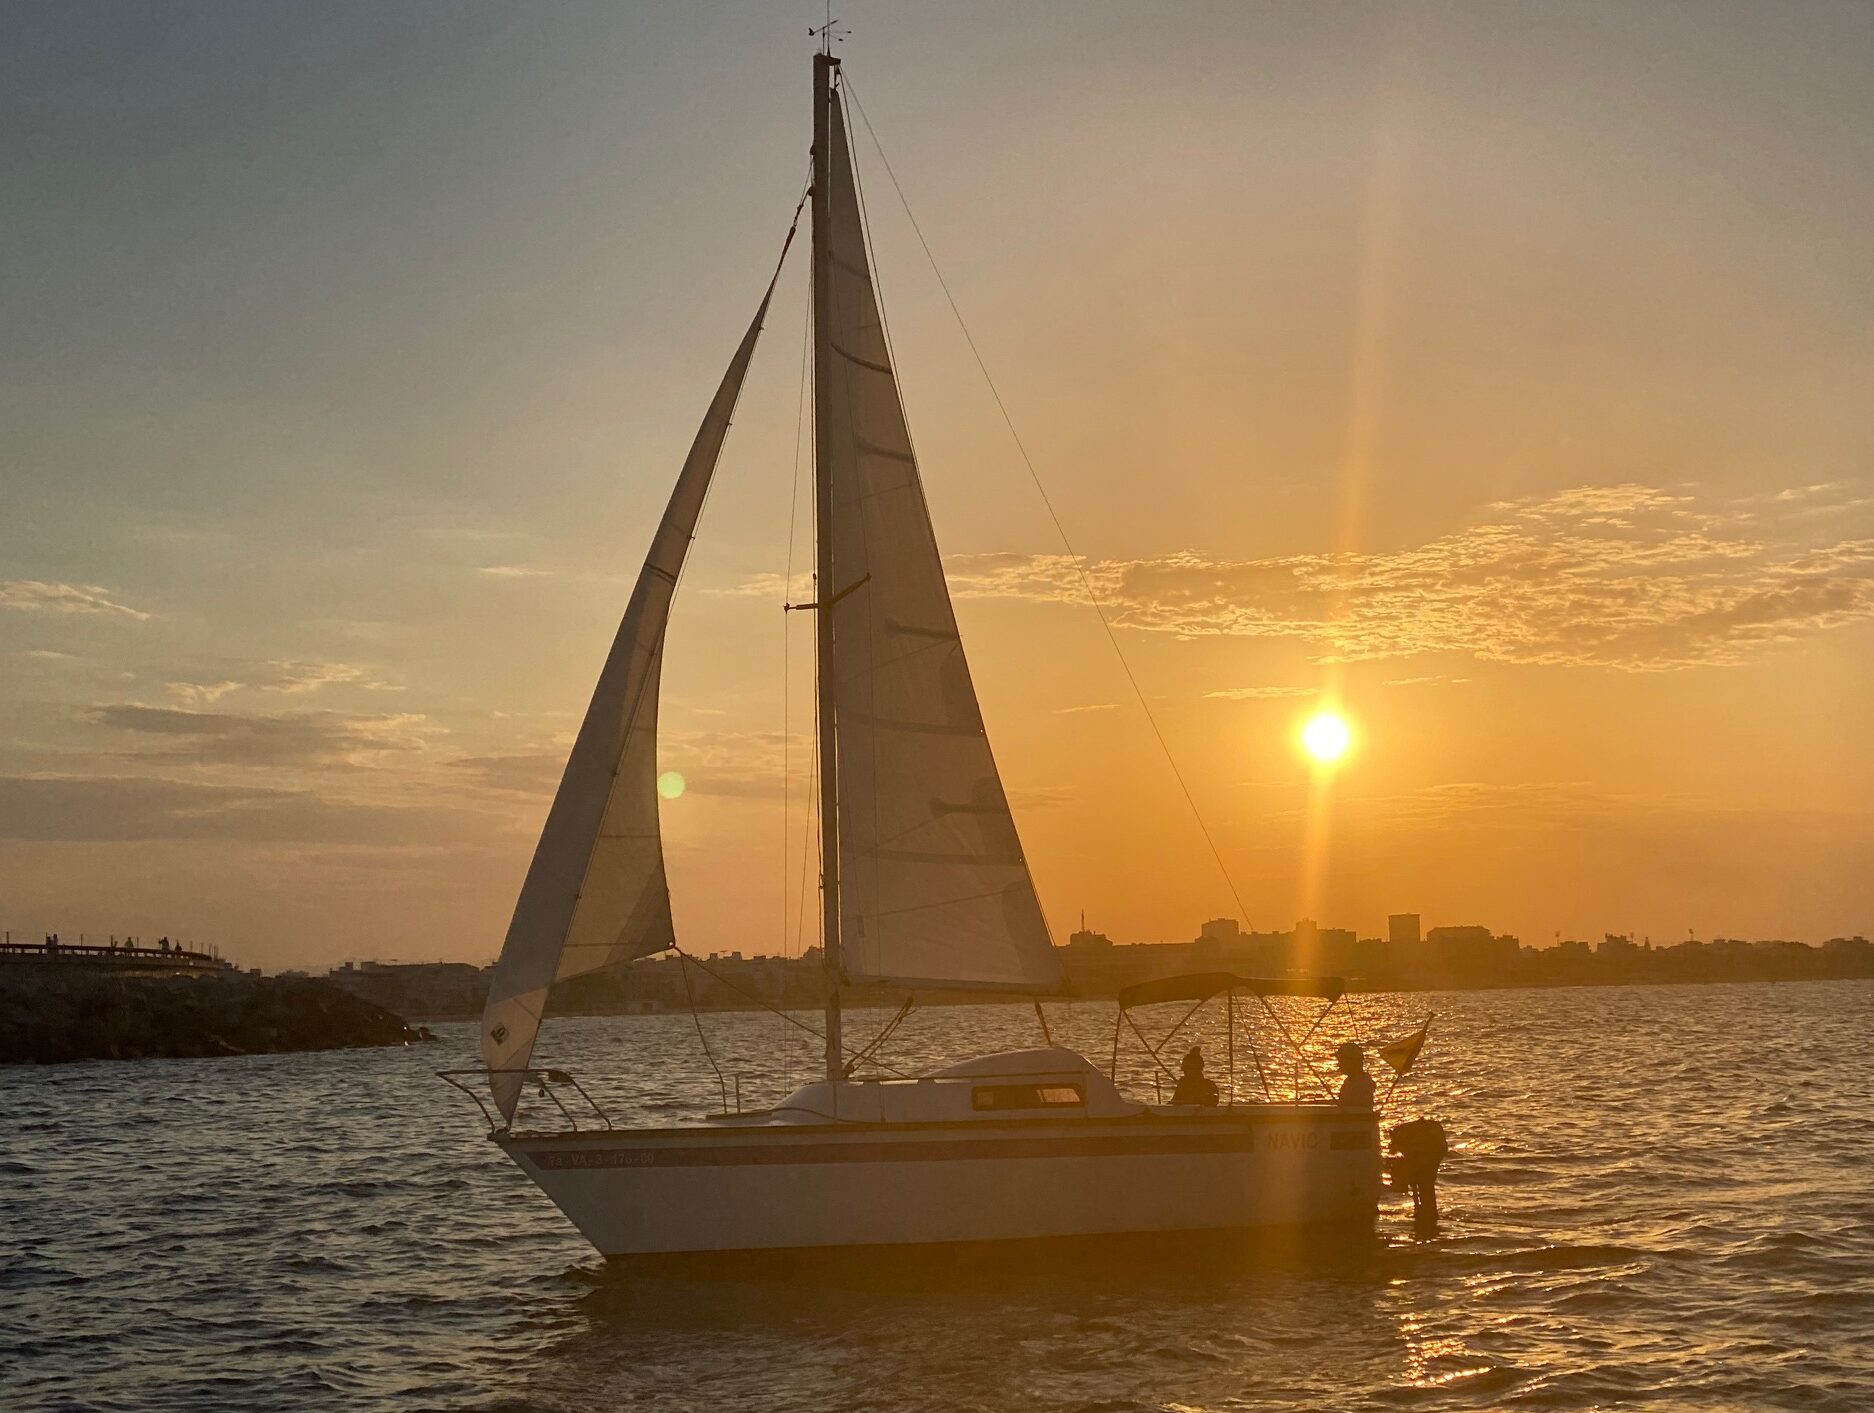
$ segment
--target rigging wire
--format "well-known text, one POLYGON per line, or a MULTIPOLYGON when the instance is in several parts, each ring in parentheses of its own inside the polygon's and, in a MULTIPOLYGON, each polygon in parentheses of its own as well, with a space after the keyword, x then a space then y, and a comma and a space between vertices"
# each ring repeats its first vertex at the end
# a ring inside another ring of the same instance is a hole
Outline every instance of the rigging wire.
POLYGON ((1082 556, 1074 549, 1060 517, 956 301, 911 208, 850 78, 843 77, 841 86, 857 110, 904 211, 1037 492, 1131 688, 1242 918, 1250 916, 1230 871, 1114 631, 1112 623, 1086 569, 1082 556))
POLYGON ((880 1064, 876 1057, 884 1045, 896 1032, 914 1007, 915 997, 908 994, 902 1004, 876 1036, 845 1064, 846 1077, 850 1078, 860 1065, 869 1061, 875 1064, 880 1064))
POLYGON ((691 1015, 701 1047, 715 1074, 718 1082, 723 1113, 729 1112, 728 1086, 722 1069, 716 1058, 701 1020, 689 974, 690 957, 678 948, 679 966, 691 1015))
MULTIPOLYGON (((738 984, 680 948, 674 945, 670 950, 677 952, 681 957, 723 987, 812 1036, 825 1041, 825 1032, 800 1019, 758 994, 738 984)), ((900 1079, 917 1078, 874 1057, 868 1062, 900 1079)), ((856 1060, 864 1058, 864 1051, 842 1043, 842 1052, 856 1060)))

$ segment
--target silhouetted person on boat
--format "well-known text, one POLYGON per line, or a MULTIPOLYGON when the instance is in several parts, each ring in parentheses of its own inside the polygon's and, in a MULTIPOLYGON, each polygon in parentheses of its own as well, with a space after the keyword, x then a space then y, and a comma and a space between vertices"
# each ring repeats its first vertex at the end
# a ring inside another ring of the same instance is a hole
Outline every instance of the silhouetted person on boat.
POLYGON ((1341 1045, 1336 1052, 1336 1064, 1344 1077, 1337 1097, 1341 1107, 1365 1110, 1374 1109, 1375 1089, 1373 1078, 1365 1072, 1363 1051, 1357 1043, 1349 1041, 1341 1045))
POLYGON ((1205 1076, 1203 1056, 1199 1047, 1193 1047, 1185 1055, 1182 1064, 1182 1075, 1174 1091, 1172 1104, 1180 1105, 1216 1106, 1220 1100, 1217 1085, 1205 1076))
POLYGON ((1434 1231, 1439 1220, 1435 1186, 1437 1171, 1448 1151, 1448 1142, 1442 1125, 1433 1119, 1418 1119, 1394 1127, 1389 1134, 1387 1168, 1393 1190, 1410 1190, 1413 1200, 1415 1226, 1422 1234, 1434 1231))

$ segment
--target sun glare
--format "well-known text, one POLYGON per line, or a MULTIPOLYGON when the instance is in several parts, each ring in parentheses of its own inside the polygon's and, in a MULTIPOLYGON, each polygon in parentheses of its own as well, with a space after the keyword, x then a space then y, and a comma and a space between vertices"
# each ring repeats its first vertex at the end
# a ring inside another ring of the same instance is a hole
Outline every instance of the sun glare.
POLYGON ((1306 753, 1316 761, 1325 764, 1336 762, 1346 754, 1352 742, 1352 731, 1346 720, 1335 712, 1321 712, 1308 720, 1301 731, 1301 742, 1306 753))

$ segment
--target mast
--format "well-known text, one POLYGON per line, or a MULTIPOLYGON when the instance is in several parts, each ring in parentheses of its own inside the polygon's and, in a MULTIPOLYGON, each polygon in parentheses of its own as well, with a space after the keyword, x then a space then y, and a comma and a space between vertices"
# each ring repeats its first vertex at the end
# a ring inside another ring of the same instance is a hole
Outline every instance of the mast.
POLYGON ((825 1059, 827 1080, 840 1081, 844 1070, 839 987, 841 972, 837 762, 833 660, 833 605, 838 592, 833 582, 832 501, 833 371, 831 367, 832 293, 829 236, 832 77, 838 61, 825 51, 814 57, 814 120, 812 200, 812 270, 815 410, 816 608, 816 671, 822 874, 822 938, 825 979, 825 1059))

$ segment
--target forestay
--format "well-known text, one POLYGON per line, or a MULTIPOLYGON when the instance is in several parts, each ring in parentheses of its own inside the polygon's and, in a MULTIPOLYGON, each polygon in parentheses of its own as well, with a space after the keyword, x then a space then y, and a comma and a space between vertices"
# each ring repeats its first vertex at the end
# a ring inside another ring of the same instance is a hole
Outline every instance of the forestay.
POLYGON ((529 1061, 552 983, 666 949, 675 943, 662 851, 656 785, 656 727, 662 648, 670 604, 773 291, 772 281, 704 417, 665 511, 579 731, 520 894, 500 958, 493 971, 483 1020, 482 1049, 496 1103, 511 1121, 521 1088, 520 1071, 529 1061))
POLYGON ((830 381, 822 407, 823 475, 830 479, 832 583, 818 586, 822 604, 831 603, 837 758, 841 960, 848 976, 906 983, 1048 991, 1060 989, 1061 975, 989 745, 955 620, 898 392, 872 280, 841 105, 835 101, 830 114, 828 229, 815 235, 827 243, 828 327, 816 331, 818 376, 830 381))

